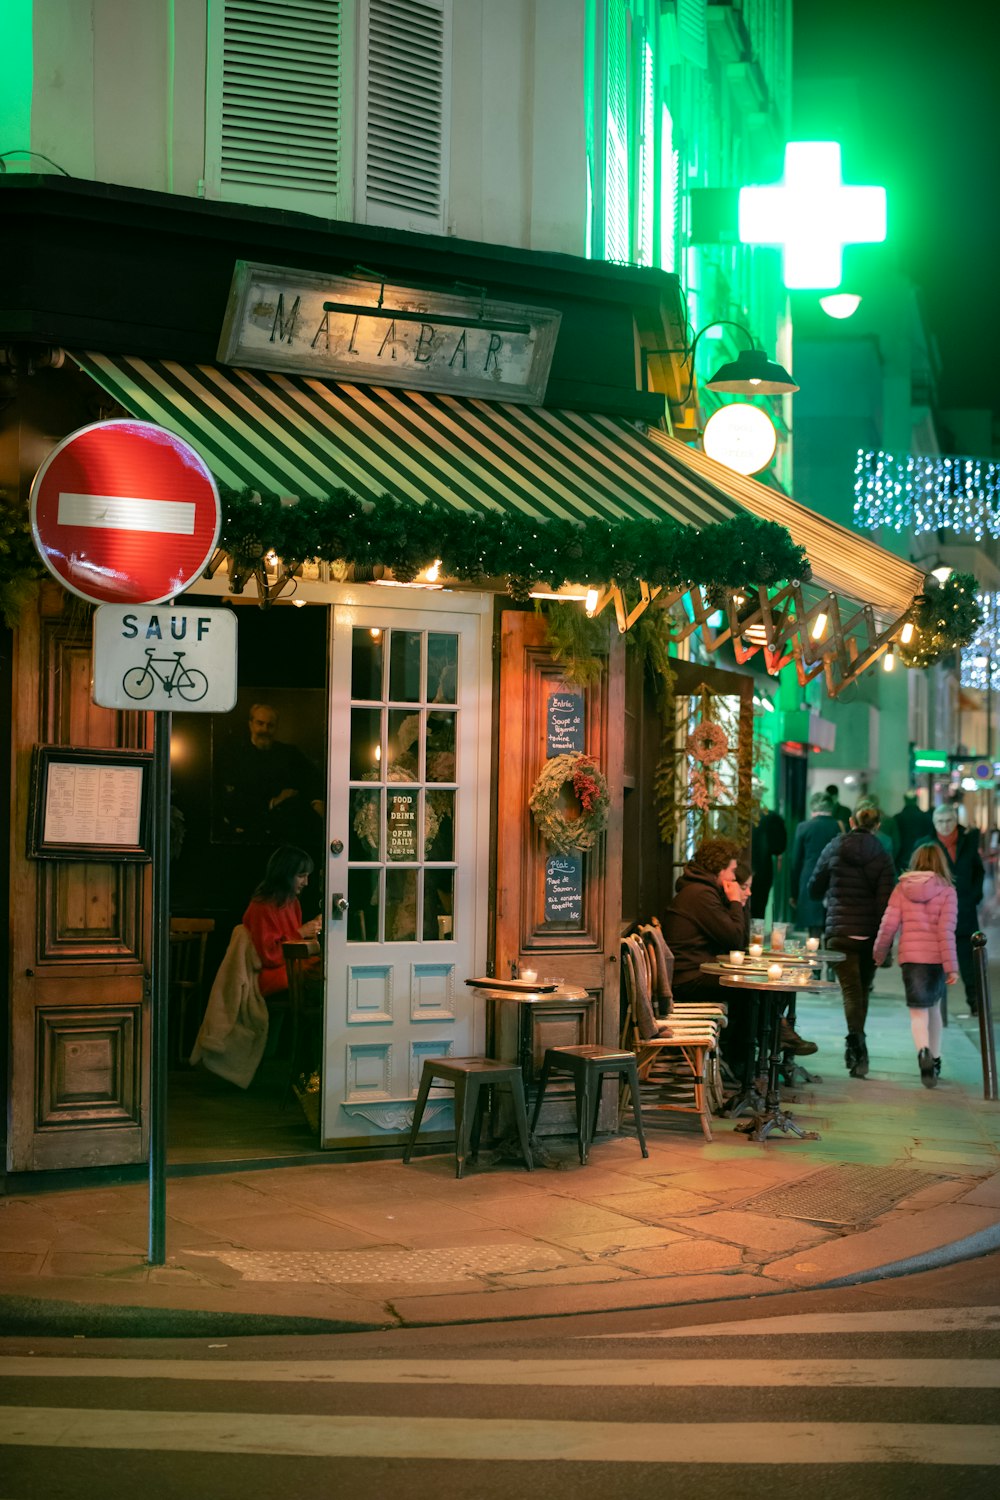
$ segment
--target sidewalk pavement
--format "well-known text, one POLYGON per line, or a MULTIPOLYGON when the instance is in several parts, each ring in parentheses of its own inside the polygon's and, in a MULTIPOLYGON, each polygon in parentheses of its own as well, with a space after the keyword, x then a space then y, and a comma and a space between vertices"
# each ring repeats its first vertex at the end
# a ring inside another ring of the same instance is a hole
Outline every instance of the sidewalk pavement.
POLYGON ((517 1161, 470 1167, 458 1182, 450 1153, 399 1161, 321 1164, 168 1180, 166 1266, 147 1266, 147 1196, 144 1184, 0 1198, 0 1327, 37 1333, 120 1332, 126 1311, 136 1332, 325 1331, 504 1320, 760 1296, 864 1276, 928 1253, 960 1254, 1000 1245, 1000 1104, 983 1101, 978 1029, 952 989, 953 1020, 943 1036, 943 1076, 935 1091, 921 1086, 897 969, 879 971, 867 1030, 872 1069, 867 1080, 850 1079, 843 1064, 844 1025, 839 995, 799 1005, 798 1030, 821 1045, 807 1065, 821 1078, 784 1094, 798 1124, 821 1133, 819 1142, 777 1134, 758 1145, 720 1119, 708 1144, 693 1116, 674 1115, 669 1128, 651 1129, 647 1161, 633 1136, 597 1139, 586 1167, 579 1167, 573 1142, 546 1138, 558 1165, 527 1173, 517 1161))

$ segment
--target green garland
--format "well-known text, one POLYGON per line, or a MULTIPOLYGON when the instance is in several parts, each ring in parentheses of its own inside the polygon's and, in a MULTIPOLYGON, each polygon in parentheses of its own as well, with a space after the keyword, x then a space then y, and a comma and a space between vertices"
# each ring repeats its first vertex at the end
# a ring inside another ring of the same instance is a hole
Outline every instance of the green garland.
POLYGON ((224 515, 220 544, 238 563, 257 560, 272 550, 287 563, 310 560, 345 561, 361 568, 387 567, 399 581, 410 581, 439 558, 445 575, 466 582, 507 575, 515 595, 523 597, 536 584, 599 586, 613 580, 621 586, 638 579, 672 588, 696 582, 731 587, 774 584, 791 578, 808 579, 810 569, 804 552, 779 524, 745 514, 698 530, 673 521, 538 520, 501 512, 459 511, 435 499, 419 504, 386 494, 373 505, 341 488, 325 498, 304 497, 289 505, 275 496, 222 490, 224 515))
POLYGON ((529 806, 541 834, 550 846, 560 852, 585 851, 592 849, 607 826, 610 796, 606 779, 590 757, 579 752, 559 755, 547 760, 530 793, 529 806), (579 815, 573 818, 566 817, 563 794, 565 788, 569 788, 579 815))
POLYGON ((26 511, 20 506, 13 506, 4 500, 0 505, 0 616, 7 625, 14 628, 23 606, 32 596, 46 571, 35 548, 26 511))
POLYGON ((916 628, 913 638, 908 645, 899 645, 899 656, 905 667, 924 668, 959 650, 973 639, 982 622, 982 609, 976 597, 978 585, 974 575, 967 573, 953 573, 945 582, 919 596, 912 619, 916 628))

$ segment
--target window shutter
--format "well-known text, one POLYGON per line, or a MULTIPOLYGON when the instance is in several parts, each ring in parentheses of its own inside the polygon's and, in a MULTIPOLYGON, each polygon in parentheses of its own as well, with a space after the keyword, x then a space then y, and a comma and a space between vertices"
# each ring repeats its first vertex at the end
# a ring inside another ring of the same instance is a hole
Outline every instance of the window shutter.
POLYGON ((210 80, 209 120, 217 120, 216 152, 210 151, 206 174, 221 198, 333 215, 343 211, 343 196, 350 186, 342 125, 344 77, 343 56, 343 0, 225 0, 210 80))
POLYGON ((628 263, 630 256, 630 239, 628 131, 627 22, 624 0, 610 0, 607 13, 605 163, 605 232, 604 259, 628 263))
POLYGON ((641 44, 639 119, 640 130, 638 146, 636 260, 640 265, 649 266, 654 263, 654 223, 656 207, 656 142, 655 137, 656 115, 654 54, 648 39, 644 37, 641 44))
POLYGON ((708 61, 708 25, 706 0, 677 0, 677 23, 679 50, 682 58, 692 65, 701 68, 706 68, 708 61))
POLYGON ((442 233, 446 230, 447 182, 450 124, 451 0, 366 0, 361 17, 359 52, 359 203, 365 223, 442 233))

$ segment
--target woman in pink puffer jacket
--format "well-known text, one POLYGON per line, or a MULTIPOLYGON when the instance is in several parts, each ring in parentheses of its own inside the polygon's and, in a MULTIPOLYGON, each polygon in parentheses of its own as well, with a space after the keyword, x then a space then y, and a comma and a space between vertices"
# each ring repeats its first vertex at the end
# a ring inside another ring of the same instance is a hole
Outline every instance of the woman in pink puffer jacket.
POLYGON ((953 985, 959 978, 955 936, 957 916, 957 897, 941 847, 932 843, 915 849, 910 868, 893 890, 879 928, 874 947, 874 962, 879 965, 890 952, 895 934, 900 930, 899 957, 922 1084, 933 1089, 940 1074, 941 1003, 945 984, 953 985))

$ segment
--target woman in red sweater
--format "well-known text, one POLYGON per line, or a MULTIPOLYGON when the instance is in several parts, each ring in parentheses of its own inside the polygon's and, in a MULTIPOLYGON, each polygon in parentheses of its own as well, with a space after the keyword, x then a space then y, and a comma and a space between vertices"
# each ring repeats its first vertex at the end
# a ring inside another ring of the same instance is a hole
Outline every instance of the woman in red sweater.
POLYGON ((262 964, 259 982, 261 994, 266 998, 288 989, 288 978, 281 945, 289 941, 316 941, 321 927, 320 916, 303 923, 299 895, 307 884, 314 862, 304 850, 290 846, 282 846, 275 850, 268 862, 263 879, 257 887, 243 916, 243 924, 250 933, 254 948, 262 964))

